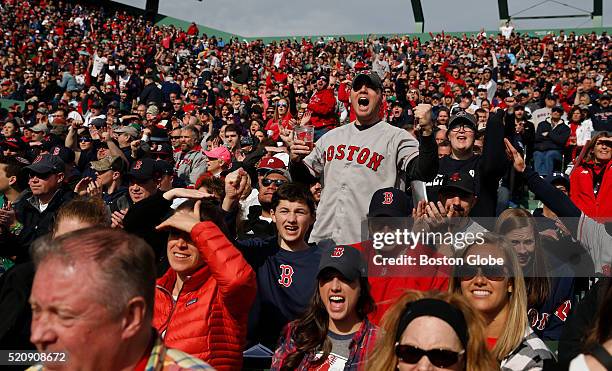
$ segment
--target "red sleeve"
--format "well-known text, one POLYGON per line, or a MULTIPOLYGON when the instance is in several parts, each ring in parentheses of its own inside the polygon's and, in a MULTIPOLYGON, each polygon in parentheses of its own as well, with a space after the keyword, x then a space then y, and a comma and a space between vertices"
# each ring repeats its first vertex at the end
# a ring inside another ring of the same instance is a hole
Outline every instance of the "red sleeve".
POLYGON ((446 70, 450 62, 446 61, 445 62, 444 61, 440 67, 439 66, 439 71, 442 76, 446 79, 448 80, 449 74, 446 70))
POLYGON ((327 115, 332 113, 335 108, 336 103, 335 98, 332 92, 329 89, 316 94, 308 105, 308 109, 317 114, 322 115, 327 115))
POLYGON ((339 86, 338 93, 338 100, 346 104, 350 103, 349 102, 350 93, 350 89, 347 84, 343 83, 342 82, 339 86))
POLYGON ((215 224, 209 221, 205 221, 195 225, 191 232, 191 237, 209 268, 213 277, 218 283, 220 293, 224 298, 228 310, 238 316, 243 316, 255 299, 256 291, 256 278, 255 273, 239 251, 225 236, 215 224))

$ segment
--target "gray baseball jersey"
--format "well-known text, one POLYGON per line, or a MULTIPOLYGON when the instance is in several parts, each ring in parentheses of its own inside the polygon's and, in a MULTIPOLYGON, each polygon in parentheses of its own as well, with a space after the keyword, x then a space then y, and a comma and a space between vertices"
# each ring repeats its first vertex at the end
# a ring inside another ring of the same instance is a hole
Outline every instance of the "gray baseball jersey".
POLYGON ((365 130, 360 130, 352 123, 332 130, 321 137, 315 144, 313 151, 303 161, 314 176, 320 176, 323 187, 315 224, 309 242, 317 242, 326 238, 331 238, 338 244, 350 244, 360 242, 362 221, 366 218, 371 198, 375 191, 382 188, 393 187, 405 190, 405 172, 408 163, 418 155, 418 141, 406 131, 383 121, 365 130))

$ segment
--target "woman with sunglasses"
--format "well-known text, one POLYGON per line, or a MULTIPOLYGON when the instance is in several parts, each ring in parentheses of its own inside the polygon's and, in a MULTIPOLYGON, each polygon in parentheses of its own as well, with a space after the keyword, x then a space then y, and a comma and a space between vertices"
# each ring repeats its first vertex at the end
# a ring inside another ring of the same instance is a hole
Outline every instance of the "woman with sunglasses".
POLYGON ((464 249, 460 255, 465 264, 457 265, 449 286, 450 292, 462 294, 467 300, 482 316, 485 322, 485 334, 488 347, 501 366, 501 371, 541 370, 545 360, 554 359, 554 356, 528 325, 527 310, 527 295, 523 275, 515 252, 503 237, 490 233, 485 233, 479 244, 474 244, 464 249), (504 264, 482 264, 482 259, 491 258, 504 264))
POLYGON ((396 369, 402 371, 427 369, 432 370, 450 370, 489 371, 499 367, 485 346, 484 323, 479 313, 461 295, 435 291, 423 292, 410 290, 400 297, 386 313, 382 325, 385 335, 379 339, 369 360, 367 370, 372 371, 384 371, 396 369))
POLYGON ((318 286, 309 306, 301 318, 289 323, 273 358, 271 371, 286 370, 344 370, 348 371, 365 370, 366 355, 375 342, 378 328, 368 321, 367 315, 373 311, 375 304, 370 294, 367 273, 367 265, 359 251, 351 246, 337 246, 331 243, 325 247, 324 242, 319 244, 323 249, 317 278, 318 286))
POLYGON ((275 140, 278 140, 280 133, 280 127, 289 128, 292 126, 290 122, 292 120, 292 116, 289 110, 289 104, 287 99, 283 98, 277 101, 275 105, 274 115, 267 123, 265 127, 266 132, 271 133, 269 136, 275 140))
POLYGON ((612 157, 612 132, 602 131, 595 135, 585 149, 585 157, 577 164, 570 177, 570 196, 575 205, 588 216, 597 219, 603 219, 612 217, 612 202, 605 201, 612 199, 612 157))

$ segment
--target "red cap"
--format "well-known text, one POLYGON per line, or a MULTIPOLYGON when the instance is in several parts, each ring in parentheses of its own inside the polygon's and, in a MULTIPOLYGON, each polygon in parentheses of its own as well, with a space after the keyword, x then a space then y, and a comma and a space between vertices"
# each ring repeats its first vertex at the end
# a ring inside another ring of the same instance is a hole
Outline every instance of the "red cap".
POLYGON ((285 165, 283 161, 275 157, 265 157, 260 160, 257 169, 260 170, 281 169, 285 169, 285 165))

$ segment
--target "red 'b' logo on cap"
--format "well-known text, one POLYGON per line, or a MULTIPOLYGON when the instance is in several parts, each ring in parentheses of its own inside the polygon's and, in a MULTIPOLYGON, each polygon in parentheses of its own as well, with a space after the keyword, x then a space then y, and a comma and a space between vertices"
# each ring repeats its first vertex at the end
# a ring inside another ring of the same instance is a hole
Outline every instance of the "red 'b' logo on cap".
POLYGON ((140 160, 138 160, 135 164, 133 169, 135 170, 139 170, 140 169, 142 165, 142 161, 140 160))
POLYGON ((32 162, 36 163, 40 162, 42 159, 42 155, 38 155, 34 161, 32 162))
POLYGON ((60 148, 59 147, 55 147, 53 153, 53 155, 57 156, 57 154, 58 156, 60 152, 60 148))
POLYGON ((393 193, 391 192, 384 192, 383 195, 384 198, 382 204, 385 205, 389 205, 393 203, 393 193))
POLYGON ((453 173, 449 178, 450 181, 456 182, 461 180, 461 177, 459 173, 453 173))
POLYGON ((344 251, 344 247, 335 247, 331 255, 331 257, 341 257, 343 255, 344 251))

